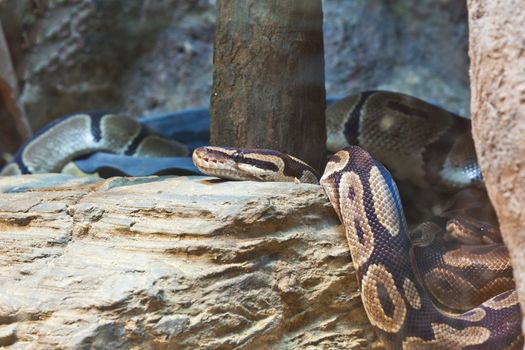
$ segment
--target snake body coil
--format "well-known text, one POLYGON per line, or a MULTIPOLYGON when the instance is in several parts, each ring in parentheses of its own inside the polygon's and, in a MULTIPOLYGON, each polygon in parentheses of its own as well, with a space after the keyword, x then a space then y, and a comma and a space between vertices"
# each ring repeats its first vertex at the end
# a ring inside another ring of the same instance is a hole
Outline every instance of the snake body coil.
MULTIPOLYGON (((366 313, 386 347, 390 349, 441 349, 445 350, 486 349, 521 349, 523 342, 521 327, 521 314, 517 294, 513 287, 512 273, 507 251, 501 244, 463 246, 436 238, 428 248, 413 245, 396 186, 389 172, 374 157, 379 159, 392 169, 396 179, 409 180, 422 187, 431 187, 447 192, 468 186, 483 187, 470 132, 470 122, 416 98, 396 93, 372 91, 346 98, 327 109, 328 149, 344 148, 331 158, 320 181, 344 226, 357 276, 366 313), (412 259, 425 262, 420 269, 414 266, 412 259), (367 148, 373 156, 356 145, 347 147, 350 142, 367 148)), ((293 169, 287 167, 291 156, 274 151, 212 147, 204 147, 193 151, 194 164, 204 173, 230 179, 301 182, 305 172, 311 175, 316 173, 309 167, 301 169, 303 162, 293 162, 293 169)), ((477 244, 497 241, 490 229, 483 229, 480 235, 474 235, 468 224, 478 224, 467 216, 448 221, 447 227, 459 241, 477 244)))
POLYGON ((357 147, 351 147, 335 154, 327 166, 321 182, 331 202, 343 223, 360 284, 363 303, 368 316, 384 343, 391 349, 508 349, 522 347, 521 317, 516 290, 505 292, 464 313, 455 315, 444 313, 436 308, 427 293, 414 274, 409 260, 410 243, 400 199, 395 185, 388 171, 365 151, 357 147))
MULTIPOLYGON (((422 187, 431 187, 446 192, 467 186, 483 187, 470 132, 470 122, 414 97, 391 92, 369 91, 340 100, 327 110, 328 150, 338 151, 327 164, 321 183, 344 226, 361 289, 362 300, 368 317, 388 349, 518 349, 522 347, 521 316, 517 295, 514 289, 508 254, 491 228, 484 228, 482 235, 475 235, 469 227, 479 225, 467 215, 448 221, 447 228, 459 241, 477 244, 490 242, 489 246, 462 246, 434 238, 429 246, 413 246, 396 186, 390 174, 376 159, 385 164, 397 180, 408 180, 422 187), (356 146, 346 147, 350 144, 357 144, 367 149, 371 154, 356 146), (465 292, 469 296, 465 302, 460 296, 465 292), (412 259, 418 261, 419 270, 415 268, 412 259), (451 304, 449 295, 457 295, 451 304), (474 280, 471 275, 482 276, 474 280)), ((75 114, 58 120, 39 132, 22 147, 0 175, 45 172, 59 172, 71 159, 96 151, 103 151, 132 155, 178 156, 187 153, 185 146, 157 137, 133 119, 110 113, 96 112, 75 114)), ((318 183, 319 177, 313 168, 295 157, 271 150, 239 149, 224 147, 205 147, 194 150, 193 157, 195 165, 204 173, 230 179, 318 183)), ((433 226, 422 225, 424 232, 433 231, 433 226)))
MULTIPOLYGON (((395 184, 389 172, 367 152, 356 146, 351 146, 334 155, 328 163, 320 181, 344 226, 352 257, 360 284, 362 301, 370 321, 388 349, 459 349, 519 349, 523 344, 521 329, 521 314, 516 291, 512 289, 494 296, 481 304, 462 313, 453 314, 437 307, 434 302, 436 298, 428 294, 423 284, 414 271, 410 258, 411 243, 399 195, 395 184)), ((205 173, 221 177, 227 172, 227 178, 240 180, 297 181, 303 174, 296 169, 294 177, 291 171, 285 176, 282 167, 286 162, 282 159, 272 166, 275 157, 290 157, 275 151, 239 149, 224 147, 202 147, 194 151, 193 158, 196 166, 205 173), (263 178, 249 174, 254 167, 267 175, 263 178)), ((487 264, 487 258, 482 256, 469 265, 478 268, 476 261, 487 264)), ((475 251, 465 248, 471 257, 476 255, 475 251)), ((440 257, 444 266, 443 257, 450 252, 442 252, 440 257)), ((466 291, 459 288, 456 292, 460 295, 466 291)), ((508 275, 510 266, 505 266, 508 275)), ((452 292, 448 288, 445 293, 452 292)))
POLYGON ((478 165, 471 133, 470 121, 412 96, 399 93, 383 91, 368 91, 341 99, 326 109, 327 139, 327 150, 335 152, 349 145, 358 145, 367 150, 372 156, 390 169, 396 180, 408 180, 421 186, 449 190, 481 182, 481 173, 478 165))
POLYGON ((159 137, 132 118, 119 114, 104 112, 85 112, 70 115, 60 118, 39 131, 18 150, 14 157, 12 162, 2 169, 0 175, 9 175, 54 172, 60 172, 67 163, 78 157, 98 151, 137 156, 179 156, 189 153, 186 147, 180 143, 159 137))

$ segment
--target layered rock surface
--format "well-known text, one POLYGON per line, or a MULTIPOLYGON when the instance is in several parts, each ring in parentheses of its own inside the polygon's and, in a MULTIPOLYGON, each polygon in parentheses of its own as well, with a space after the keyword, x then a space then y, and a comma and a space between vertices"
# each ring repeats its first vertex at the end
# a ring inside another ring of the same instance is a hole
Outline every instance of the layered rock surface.
POLYGON ((200 177, 179 178, 171 177, 92 179, 81 179, 57 175, 0 178, 0 345, 13 349, 32 348, 79 348, 238 349, 361 349, 379 346, 361 305, 354 272, 341 225, 320 187, 306 184, 226 182, 200 177))

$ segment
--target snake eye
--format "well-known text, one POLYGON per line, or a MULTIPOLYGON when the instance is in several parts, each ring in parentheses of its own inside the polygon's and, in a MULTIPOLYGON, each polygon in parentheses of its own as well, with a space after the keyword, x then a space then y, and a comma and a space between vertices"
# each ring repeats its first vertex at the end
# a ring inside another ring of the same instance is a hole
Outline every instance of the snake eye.
POLYGON ((233 159, 238 162, 243 160, 244 156, 243 152, 239 151, 236 151, 236 152, 232 154, 233 159))

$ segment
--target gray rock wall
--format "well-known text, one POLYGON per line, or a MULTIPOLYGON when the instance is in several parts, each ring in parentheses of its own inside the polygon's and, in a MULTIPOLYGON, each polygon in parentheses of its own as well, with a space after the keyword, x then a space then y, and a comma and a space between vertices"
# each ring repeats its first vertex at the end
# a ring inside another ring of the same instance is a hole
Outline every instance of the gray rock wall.
POLYGON ((437 1, 398 0, 393 1, 383 0, 351 1, 343 0, 325 0, 325 30, 326 82, 328 95, 343 95, 369 89, 383 89, 407 93, 441 105, 465 116, 469 116, 468 45, 468 32, 466 1, 449 0, 437 1))
MULTIPOLYGON (((135 115, 208 105, 212 80, 212 46, 215 18, 215 0, 161 1, 133 0, 90 0, 58 1, 1 0, 0 15, 16 66, 21 88, 20 99, 35 130, 62 114, 86 109, 123 108, 135 115)), ((462 1, 371 0, 367 1, 324 0, 325 26, 326 86, 329 95, 343 95, 366 89, 387 89, 405 92, 433 101, 462 114, 468 114, 468 72, 466 4, 462 1)))

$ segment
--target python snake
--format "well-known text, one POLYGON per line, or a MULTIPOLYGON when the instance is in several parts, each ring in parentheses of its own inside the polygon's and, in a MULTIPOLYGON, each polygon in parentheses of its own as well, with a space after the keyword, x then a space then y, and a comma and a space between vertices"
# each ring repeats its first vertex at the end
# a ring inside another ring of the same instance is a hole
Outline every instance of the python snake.
MULTIPOLYGON (((343 147, 329 161, 320 181, 344 227, 360 285, 362 301, 371 323, 388 349, 521 349, 523 345, 520 309, 507 250, 499 243, 495 243, 492 229, 481 230, 479 234, 463 229, 466 223, 477 225, 478 221, 459 217, 448 220, 447 227, 453 239, 444 234, 424 240, 424 244, 415 244, 407 224, 396 185, 388 170, 359 146, 347 146, 350 141, 365 147, 376 157, 391 165, 394 176, 402 181, 408 179, 420 187, 431 187, 448 194, 453 190, 467 187, 466 191, 478 191, 483 185, 470 134, 469 121, 413 97, 390 92, 367 92, 345 99, 327 109, 328 149, 343 147)), ((194 150, 193 157, 195 165, 206 174, 235 180, 286 181, 317 183, 315 170, 297 158, 277 151, 223 147, 204 147, 194 150)), ((431 222, 423 231, 431 230, 439 226, 431 222)))
POLYGON ((160 137, 134 119, 121 114, 102 111, 94 111, 68 115, 58 119, 37 132, 33 137, 20 147, 10 163, 4 167, 0 173, 1 176, 24 174, 59 172, 74 159, 97 151, 101 151, 136 156, 180 156, 188 154, 188 149, 183 144, 160 137))
MULTIPOLYGON (((424 223, 409 232, 395 184, 386 169, 363 150, 354 147, 338 152, 328 164, 321 182, 346 229, 351 252, 360 283, 365 310, 384 343, 389 349, 471 349, 520 348, 523 341, 520 329, 521 316, 507 252, 498 242, 497 230, 490 224, 483 226, 477 218, 494 215, 483 210, 481 215, 471 218, 469 214, 479 208, 466 208, 462 201, 483 186, 470 132, 470 122, 439 108, 410 96, 389 92, 372 91, 345 98, 327 109, 327 148, 333 152, 350 144, 359 144, 387 166, 400 183, 408 180, 416 185, 414 199, 424 197, 418 188, 437 188, 439 197, 459 188, 469 187, 465 193, 453 200, 461 202, 445 215, 448 235, 464 243, 474 244, 487 243, 492 244, 464 246, 435 233, 443 230, 432 223, 424 223), (431 235, 419 241, 413 235, 419 230, 431 235), (464 212, 454 216, 459 206, 464 212), (418 268, 411 261, 416 259, 418 268)), ((184 146, 160 138, 143 128, 133 119, 111 113, 95 112, 74 114, 60 119, 39 132, 22 147, 0 175, 59 171, 73 158, 99 150, 132 155, 144 154, 178 156, 187 152, 184 146)), ((208 147, 194 151, 193 160, 204 173, 232 179, 318 183, 319 177, 315 170, 299 159, 276 151, 208 147)), ((417 201, 411 206, 416 209, 424 205, 417 201)), ((423 203, 434 202, 434 197, 423 203)))

